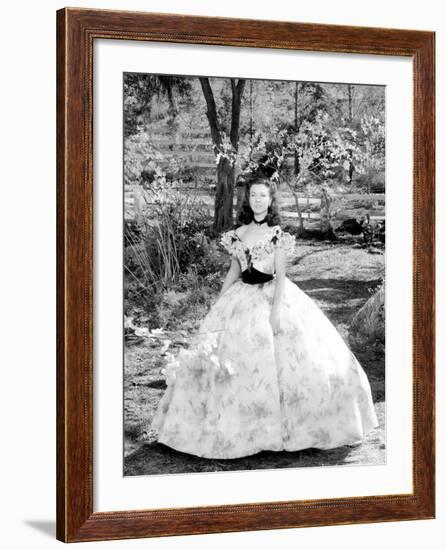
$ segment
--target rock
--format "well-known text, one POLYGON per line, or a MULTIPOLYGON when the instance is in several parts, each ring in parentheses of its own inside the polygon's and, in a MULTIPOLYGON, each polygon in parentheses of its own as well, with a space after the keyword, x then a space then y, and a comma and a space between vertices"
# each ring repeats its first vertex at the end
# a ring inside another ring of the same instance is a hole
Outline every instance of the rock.
POLYGON ((385 290, 383 284, 377 291, 364 305, 357 313, 353 319, 349 331, 349 340, 351 345, 355 346, 378 342, 384 346, 385 340, 385 290))

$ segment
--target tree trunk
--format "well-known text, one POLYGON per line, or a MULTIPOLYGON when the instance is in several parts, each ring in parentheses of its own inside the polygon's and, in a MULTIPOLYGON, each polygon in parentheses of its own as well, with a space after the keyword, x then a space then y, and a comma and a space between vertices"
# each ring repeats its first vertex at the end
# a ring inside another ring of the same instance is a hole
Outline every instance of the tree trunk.
POLYGON ((217 183, 215 199, 214 223, 213 226, 214 231, 218 233, 232 227, 233 221, 233 198, 234 194, 235 166, 226 158, 222 158, 217 168, 217 183))
POLYGON ((245 191, 245 187, 240 185, 236 187, 236 216, 237 220, 242 208, 245 191))
POLYGON ((320 229, 322 233, 333 234, 333 228, 331 224, 331 199, 325 189, 322 189, 321 192, 320 220, 320 229))
POLYGON ((298 231, 298 236, 302 235, 305 231, 303 222, 303 218, 301 209, 299 203, 299 198, 297 193, 290 184, 286 183, 291 192, 295 201, 296 211, 298 215, 299 226, 298 231))
POLYGON ((350 84, 347 85, 348 99, 348 115, 350 123, 352 122, 353 118, 352 102, 352 98, 353 86, 350 84))
MULTIPOLYGON (((294 135, 297 136, 298 130, 298 82, 295 83, 294 106, 294 135)), ((296 147, 294 153, 294 173, 297 177, 300 171, 300 166, 299 157, 296 147)))
POLYGON ((349 168, 348 172, 349 184, 351 185, 352 183, 354 170, 354 166, 352 161, 350 159, 349 164, 349 168))
POLYGON ((250 81, 250 131, 249 129, 250 139, 249 158, 251 159, 252 152, 253 146, 253 83, 251 79, 250 81))
MULTIPOLYGON (((350 127, 352 126, 353 118, 353 106, 352 102, 353 96, 353 87, 350 83, 347 87, 348 95, 348 115, 349 119, 350 127)), ((352 184, 354 168, 352 160, 350 158, 349 162, 348 177, 348 182, 350 186, 352 184)))
MULTIPOLYGON (((244 79, 231 79, 232 101, 231 122, 230 139, 234 154, 228 156, 225 154, 221 156, 217 168, 217 182, 215 200, 214 221, 213 228, 217 232, 232 228, 233 218, 233 203, 235 176, 235 158, 238 148, 239 135, 241 102, 246 82, 244 79)), ((211 85, 208 78, 200 77, 200 82, 207 106, 207 115, 216 154, 221 153, 222 138, 215 101, 211 85)))
POLYGON ((219 147, 222 141, 220 129, 215 102, 211 86, 208 78, 200 77, 200 82, 204 96, 206 101, 207 109, 206 113, 210 127, 212 140, 214 144, 214 149, 219 147))
POLYGON ((296 210, 298 214, 299 226, 298 234, 299 236, 303 234, 305 230, 304 229, 303 218, 299 203, 299 199, 297 193, 293 193, 293 194, 295 201, 296 206, 296 210))
POLYGON ((233 147, 236 152, 238 150, 239 132, 240 120, 240 116, 241 102, 246 82, 247 81, 240 78, 236 84, 235 79, 231 79, 232 99, 231 127, 230 136, 230 140, 233 147))
POLYGON ((298 176, 300 172, 300 165, 299 156, 297 150, 295 150, 294 153, 294 172, 295 176, 298 176))

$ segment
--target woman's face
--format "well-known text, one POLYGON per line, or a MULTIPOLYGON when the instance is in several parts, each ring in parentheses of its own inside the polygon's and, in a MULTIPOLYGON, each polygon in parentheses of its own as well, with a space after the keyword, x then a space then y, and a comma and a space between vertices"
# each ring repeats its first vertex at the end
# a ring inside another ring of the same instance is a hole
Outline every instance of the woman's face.
POLYGON ((271 202, 270 192, 268 187, 262 183, 257 184, 253 184, 250 188, 249 193, 249 204, 254 214, 259 216, 266 215, 269 206, 271 202))

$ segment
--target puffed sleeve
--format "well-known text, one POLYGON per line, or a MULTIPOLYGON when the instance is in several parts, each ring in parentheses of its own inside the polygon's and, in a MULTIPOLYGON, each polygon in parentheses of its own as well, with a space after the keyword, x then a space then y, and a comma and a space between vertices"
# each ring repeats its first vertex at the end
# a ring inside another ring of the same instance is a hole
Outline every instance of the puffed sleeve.
POLYGON ((230 230, 230 231, 223 233, 220 240, 220 243, 225 250, 231 254, 235 254, 235 248, 234 246, 237 239, 236 235, 234 230, 230 230))
POLYGON ((276 247, 283 250, 287 256, 291 255, 295 252, 296 244, 295 237, 289 233, 284 231, 280 227, 276 227, 272 239, 272 241, 276 247))

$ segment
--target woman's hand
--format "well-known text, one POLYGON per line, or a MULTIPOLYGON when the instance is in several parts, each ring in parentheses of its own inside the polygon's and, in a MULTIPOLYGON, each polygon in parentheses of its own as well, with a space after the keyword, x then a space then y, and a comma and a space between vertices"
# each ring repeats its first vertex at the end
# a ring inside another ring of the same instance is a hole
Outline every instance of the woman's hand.
POLYGON ((271 311, 270 318, 270 322, 273 332, 274 335, 277 335, 280 331, 281 328, 280 323, 280 317, 278 309, 277 309, 273 307, 271 311))

